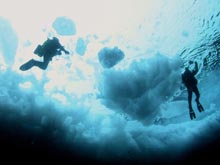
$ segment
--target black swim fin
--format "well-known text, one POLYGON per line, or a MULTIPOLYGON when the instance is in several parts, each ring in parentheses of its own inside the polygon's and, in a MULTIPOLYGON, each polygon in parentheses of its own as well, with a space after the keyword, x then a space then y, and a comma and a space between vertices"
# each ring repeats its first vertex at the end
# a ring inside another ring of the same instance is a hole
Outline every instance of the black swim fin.
POLYGON ((29 61, 22 65, 21 65, 19 69, 23 71, 25 71, 33 67, 34 65, 34 60, 33 59, 29 61))
POLYGON ((190 119, 192 120, 196 118, 195 112, 192 110, 190 110, 189 114, 190 112, 190 119))
POLYGON ((199 112, 205 111, 204 110, 203 106, 199 103, 197 103, 197 107, 199 112))

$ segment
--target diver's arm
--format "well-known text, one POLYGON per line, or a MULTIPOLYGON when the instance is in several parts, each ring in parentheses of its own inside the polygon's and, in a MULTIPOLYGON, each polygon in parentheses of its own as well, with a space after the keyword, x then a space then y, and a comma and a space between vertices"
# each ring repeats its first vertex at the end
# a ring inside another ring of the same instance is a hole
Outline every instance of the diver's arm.
POLYGON ((195 62, 195 66, 192 72, 195 76, 196 75, 198 71, 198 64, 199 63, 195 62))
POLYGON ((65 46, 62 46, 58 39, 55 37, 54 37, 53 41, 54 40, 56 44, 57 50, 59 53, 60 55, 61 53, 62 50, 65 54, 69 54, 69 52, 63 47, 65 46))
POLYGON ((182 73, 181 78, 183 85, 185 82, 184 81, 184 77, 182 73))
POLYGON ((62 51, 66 54, 70 54, 69 51, 68 51, 63 47, 65 46, 60 46, 60 51, 62 51))

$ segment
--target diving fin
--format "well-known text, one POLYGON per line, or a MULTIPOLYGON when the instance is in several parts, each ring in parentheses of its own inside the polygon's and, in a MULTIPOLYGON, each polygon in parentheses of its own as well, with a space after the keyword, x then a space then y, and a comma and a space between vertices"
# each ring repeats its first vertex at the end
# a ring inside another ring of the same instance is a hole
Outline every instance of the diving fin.
POLYGON ((203 106, 199 103, 197 103, 197 107, 199 112, 205 111, 204 110, 203 106))
POLYGON ((33 59, 29 61, 22 65, 21 65, 19 69, 23 71, 25 71, 33 67, 34 65, 34 60, 33 59))
POLYGON ((195 112, 192 110, 190 110, 190 119, 192 120, 196 118, 195 112))

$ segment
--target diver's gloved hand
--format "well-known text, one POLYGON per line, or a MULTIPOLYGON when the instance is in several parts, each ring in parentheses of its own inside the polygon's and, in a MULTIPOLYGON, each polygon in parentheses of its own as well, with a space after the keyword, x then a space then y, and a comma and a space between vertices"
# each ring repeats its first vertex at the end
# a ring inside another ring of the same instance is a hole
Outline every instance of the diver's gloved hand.
POLYGON ((193 62, 191 59, 188 63, 189 63, 190 65, 194 63, 193 62))
POLYGON ((66 50, 65 51, 64 50, 65 54, 70 54, 70 52, 66 50))
POLYGON ((190 119, 192 120, 196 118, 195 112, 192 110, 189 111, 190 119))

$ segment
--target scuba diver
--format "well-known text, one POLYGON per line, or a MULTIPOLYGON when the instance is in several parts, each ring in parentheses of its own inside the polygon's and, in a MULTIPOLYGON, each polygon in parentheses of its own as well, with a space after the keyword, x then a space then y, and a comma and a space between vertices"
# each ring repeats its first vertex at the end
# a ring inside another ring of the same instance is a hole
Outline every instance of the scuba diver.
MULTIPOLYGON (((189 112, 191 120, 192 120, 197 117, 196 116, 194 111, 192 107, 192 93, 194 92, 196 96, 196 98, 195 100, 197 104, 198 111, 200 112, 204 111, 204 109, 200 102, 199 101, 200 95, 197 85, 197 79, 195 77, 196 73, 197 75, 198 69, 198 64, 199 63, 195 62, 195 66, 193 70, 191 72, 190 69, 187 67, 186 66, 184 73, 182 75, 182 81, 185 86, 186 86, 188 93, 188 98, 189 112)), ((190 60, 189 64, 193 64, 192 60, 191 62, 190 60)))
POLYGON ((66 50, 64 48, 59 42, 58 38, 54 37, 51 39, 48 38, 43 44, 44 45, 38 45, 36 49, 34 50, 34 54, 36 54, 40 57, 44 56, 43 57, 43 62, 32 59, 25 63, 26 64, 21 65, 19 69, 23 71, 25 71, 32 68, 34 66, 36 66, 43 70, 45 70, 50 62, 54 56, 63 54, 62 53, 62 50, 65 54, 69 54, 70 53, 66 50))

